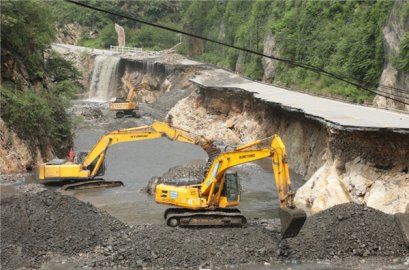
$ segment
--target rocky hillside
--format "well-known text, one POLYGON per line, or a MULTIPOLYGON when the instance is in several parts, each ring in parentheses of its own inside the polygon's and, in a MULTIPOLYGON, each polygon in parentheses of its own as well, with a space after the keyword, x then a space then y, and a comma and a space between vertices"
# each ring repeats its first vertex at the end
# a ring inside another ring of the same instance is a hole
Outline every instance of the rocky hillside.
POLYGON ((56 155, 61 156, 67 153, 72 140, 71 133, 71 122, 65 111, 70 99, 81 87, 79 80, 80 73, 72 65, 49 48, 55 37, 54 22, 47 4, 34 1, 1 1, 1 8, 2 12, 1 17, 2 26, 1 33, 1 75, 0 150, 1 154, 0 163, 0 173, 10 173, 32 168, 39 163, 56 155))
MULTIPOLYGON (((375 90, 379 83, 389 86, 378 90, 390 95, 402 96, 400 89, 398 94, 391 87, 407 89, 407 70, 397 70, 391 59, 396 56, 404 34, 408 32, 409 4, 403 1, 349 1, 345 2, 287 1, 190 1, 154 2, 148 5, 116 3, 94 3, 102 8, 116 11, 153 22, 225 42, 231 44, 300 63, 318 67, 375 90)), ((205 62, 210 62, 243 74, 251 78, 321 95, 339 98, 354 102, 372 104, 375 94, 327 77, 277 61, 256 56, 194 38, 183 37, 180 52, 205 62)), ((94 47, 106 48, 116 44, 116 35, 112 19, 97 12, 90 17, 85 16, 89 11, 68 3, 53 3, 53 7, 61 11, 57 15, 60 21, 58 37, 60 41, 94 47), (72 16, 73 9, 78 16, 72 16), (79 28, 82 35, 78 39, 79 28)), ((127 35, 127 46, 161 49, 173 47, 179 40, 175 34, 127 20, 121 20, 127 35)), ((408 107, 376 96, 375 102, 376 106, 406 109, 408 107)))
MULTIPOLYGON (((385 92, 394 94, 398 96, 402 96, 409 97, 409 71, 395 66, 392 60, 394 56, 399 55, 399 50, 403 50, 402 46, 400 46, 405 39, 409 41, 409 2, 405 1, 396 1, 392 9, 387 22, 383 30, 384 35, 385 57, 385 62, 383 71, 379 83, 380 85, 378 89, 385 92), (400 91, 395 88, 404 89, 407 91, 400 91)), ((409 111, 409 106, 399 102, 386 99, 378 95, 374 100, 374 104, 383 108, 392 108, 409 111)))

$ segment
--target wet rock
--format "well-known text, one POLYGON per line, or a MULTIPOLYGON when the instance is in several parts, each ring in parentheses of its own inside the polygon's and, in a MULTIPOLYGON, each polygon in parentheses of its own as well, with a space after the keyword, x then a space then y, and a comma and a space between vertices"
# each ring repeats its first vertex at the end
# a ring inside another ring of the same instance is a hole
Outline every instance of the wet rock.
POLYGON ((103 113, 100 105, 99 104, 85 103, 75 103, 77 104, 73 104, 73 106, 69 108, 68 113, 72 115, 82 116, 83 117, 87 120, 92 120, 96 119, 103 118, 103 113))
POLYGON ((161 183, 179 186, 180 185, 186 185, 199 184, 203 179, 205 171, 205 164, 189 164, 187 165, 181 165, 170 168, 166 173, 159 177, 157 176, 151 178, 148 183, 146 190, 148 194, 153 195, 155 192, 156 185, 161 184, 161 183))

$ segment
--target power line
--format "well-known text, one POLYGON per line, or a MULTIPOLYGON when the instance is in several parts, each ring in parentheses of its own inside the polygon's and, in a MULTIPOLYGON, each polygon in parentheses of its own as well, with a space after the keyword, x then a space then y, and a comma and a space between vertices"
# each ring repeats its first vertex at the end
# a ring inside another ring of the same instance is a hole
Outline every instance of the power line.
POLYGON ((183 31, 160 25, 149 22, 139 19, 131 17, 125 14, 122 14, 100 8, 94 6, 88 5, 84 3, 71 0, 64 0, 67 2, 84 7, 90 9, 98 11, 118 17, 127 19, 158 28, 169 31, 182 34, 188 36, 207 41, 238 50, 279 61, 286 63, 290 65, 310 70, 315 72, 338 80, 383 97, 392 100, 408 105, 409 103, 390 96, 392 93, 385 94, 382 92, 370 89, 361 85, 358 83, 351 81, 340 76, 317 67, 306 64, 301 64, 290 60, 272 56, 263 54, 252 50, 225 43, 220 41, 194 34, 183 31))
POLYGON ((409 93, 409 89, 403 89, 394 87, 381 84, 377 84, 377 86, 381 88, 385 88, 395 90, 400 92, 409 93))

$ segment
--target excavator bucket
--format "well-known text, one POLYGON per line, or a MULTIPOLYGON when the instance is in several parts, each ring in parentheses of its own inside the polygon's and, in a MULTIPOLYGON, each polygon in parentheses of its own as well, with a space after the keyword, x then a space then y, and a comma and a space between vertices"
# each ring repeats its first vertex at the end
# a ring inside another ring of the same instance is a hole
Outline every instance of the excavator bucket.
POLYGON ((306 213, 304 210, 296 208, 292 209, 288 208, 279 208, 279 217, 281 222, 281 226, 282 238, 287 238, 294 237, 298 234, 302 227, 306 219, 306 213))

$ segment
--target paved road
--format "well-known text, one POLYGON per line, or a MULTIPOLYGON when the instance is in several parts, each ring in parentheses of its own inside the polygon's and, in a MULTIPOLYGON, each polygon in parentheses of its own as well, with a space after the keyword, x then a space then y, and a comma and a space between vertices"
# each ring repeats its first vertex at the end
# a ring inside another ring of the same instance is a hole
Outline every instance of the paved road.
MULTIPOLYGON (((409 114, 363 106, 327 99, 285 89, 246 79, 226 70, 216 68, 203 70, 195 77, 190 81, 206 87, 214 87, 222 90, 225 88, 237 88, 254 93, 255 97, 265 100, 269 102, 277 103, 289 110, 304 112, 308 116, 331 125, 352 130, 366 130, 389 129, 398 132, 409 133, 409 114)), ((106 50, 93 49, 70 45, 53 43, 53 48, 66 51, 85 51, 96 54, 114 55, 129 59, 136 59, 163 63, 195 66, 202 65, 202 63, 190 60, 172 53, 162 52, 146 52, 134 53, 130 55, 106 50)))
POLYGON ((252 81, 241 77, 236 74, 220 69, 209 71, 204 71, 199 75, 192 79, 191 81, 205 87, 214 87, 222 90, 224 88, 237 88, 254 93, 255 97, 271 102, 279 104, 287 109, 295 111, 302 111, 308 116, 335 126, 355 130, 391 129, 398 132, 409 133, 409 114, 363 106, 328 99, 292 91, 262 83, 252 81))

